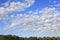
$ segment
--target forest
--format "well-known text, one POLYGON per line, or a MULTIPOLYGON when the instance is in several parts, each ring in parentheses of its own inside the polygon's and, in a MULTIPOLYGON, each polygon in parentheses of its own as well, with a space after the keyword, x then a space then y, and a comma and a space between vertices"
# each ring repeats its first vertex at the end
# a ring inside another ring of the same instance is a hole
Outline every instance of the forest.
POLYGON ((29 38, 25 37, 21 37, 14 35, 0 35, 0 40, 60 40, 60 37, 27 37, 29 38))

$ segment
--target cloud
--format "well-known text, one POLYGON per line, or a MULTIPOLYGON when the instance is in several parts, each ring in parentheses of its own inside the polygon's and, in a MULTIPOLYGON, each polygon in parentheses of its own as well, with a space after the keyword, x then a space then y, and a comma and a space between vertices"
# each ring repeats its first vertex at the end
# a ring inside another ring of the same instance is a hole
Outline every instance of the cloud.
POLYGON ((60 4, 60 3, 57 3, 59 4, 51 5, 51 7, 58 7, 59 10, 60 4))
MULTIPOLYGON (((22 11, 27 8, 28 8, 32 5, 33 5, 35 0, 25 0, 23 3, 18 1, 16 2, 11 2, 9 1, 4 4, 4 7, 0 7, 0 20, 4 21, 3 22, 3 23, 7 23, 8 24, 4 29, 4 30, 8 30, 6 31, 11 30, 12 27, 12 29, 16 28, 16 29, 21 26, 25 29, 21 31, 27 31, 34 32, 47 31, 45 32, 49 31, 48 32, 54 31, 58 31, 60 27, 59 28, 60 24, 60 14, 59 10, 56 9, 58 8, 52 7, 46 7, 41 10, 31 11, 25 12, 27 13, 17 14, 16 16, 12 14, 10 17, 6 15, 5 17, 5 13, 6 14, 13 11, 22 11), (10 24, 6 22, 9 20, 11 23, 10 24)), ((56 5, 54 6, 60 6, 60 4, 56 5)))
POLYGON ((60 6, 60 4, 56 4, 58 5, 54 5, 56 6, 60 6))
POLYGON ((60 27, 59 28, 60 24, 60 13, 57 9, 53 7, 53 8, 46 7, 41 10, 31 11, 29 11, 23 14, 19 14, 13 17, 15 18, 11 19, 10 17, 11 23, 11 24, 7 26, 9 27, 5 27, 5 30, 9 30, 9 29, 13 28, 13 29, 21 26, 25 29, 21 31, 25 31, 36 32, 44 31, 45 32, 49 31, 47 32, 53 32, 51 31, 55 32, 53 31, 58 31, 60 27))
POLYGON ((10 0, 8 2, 4 3, 4 6, 2 7, 0 7, 0 15, 4 15, 8 13, 9 12, 16 11, 20 11, 25 10, 23 9, 30 7, 33 3, 34 5, 34 0, 25 0, 25 2, 21 3, 23 2, 20 2, 17 0, 17 2, 10 2, 10 0))

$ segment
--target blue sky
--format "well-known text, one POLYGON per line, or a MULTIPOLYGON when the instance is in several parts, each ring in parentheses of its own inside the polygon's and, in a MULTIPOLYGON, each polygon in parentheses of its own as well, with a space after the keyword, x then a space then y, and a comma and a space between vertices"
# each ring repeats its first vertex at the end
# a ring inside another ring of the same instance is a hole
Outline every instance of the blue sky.
POLYGON ((0 0, 0 34, 5 35, 6 35, 10 34, 19 36, 24 37, 37 36, 37 37, 50 36, 60 36, 60 31, 59 33, 60 29, 60 1, 58 0, 0 0))

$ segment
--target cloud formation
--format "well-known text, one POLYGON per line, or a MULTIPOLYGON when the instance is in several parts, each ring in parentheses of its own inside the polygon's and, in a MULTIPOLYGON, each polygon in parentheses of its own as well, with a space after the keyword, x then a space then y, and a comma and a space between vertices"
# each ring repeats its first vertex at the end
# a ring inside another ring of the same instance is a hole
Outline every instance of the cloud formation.
POLYGON ((30 11, 26 13, 22 14, 17 14, 19 15, 14 16, 15 18, 11 20, 13 22, 9 25, 7 25, 9 26, 4 29, 7 30, 8 30, 12 28, 16 28, 20 26, 21 26, 25 29, 21 31, 25 31, 36 32, 44 31, 46 32, 46 31, 50 32, 54 31, 58 31, 60 27, 60 11, 59 11, 55 8, 54 7, 52 8, 46 7, 41 10, 31 11, 30 11))
POLYGON ((44 31, 50 31, 48 32, 54 31, 58 31, 60 27, 60 11, 58 10, 56 9, 58 8, 52 7, 46 7, 41 10, 32 11, 28 11, 28 12, 15 15, 12 14, 11 16, 6 15, 6 16, 4 15, 8 13, 9 15, 9 12, 16 11, 20 11, 25 10, 23 9, 30 7, 33 3, 34 5, 34 0, 25 0, 23 3, 18 1, 16 2, 11 2, 9 1, 4 4, 4 7, 0 7, 0 20, 4 21, 3 22, 3 23, 7 23, 8 25, 3 29, 5 30, 9 31, 8 30, 16 28, 16 29, 21 26, 25 29, 21 31, 37 32, 44 31), (10 21, 10 24, 6 22, 9 21, 10 21), (2 15, 3 15, 3 16, 2 17, 2 15))
POLYGON ((10 0, 8 2, 4 3, 4 6, 2 7, 0 7, 0 15, 7 14, 9 12, 16 11, 20 11, 25 10, 23 9, 30 7, 33 3, 34 5, 34 0, 24 0, 24 2, 23 3, 18 1, 18 0, 16 1, 18 2, 10 2, 10 0))

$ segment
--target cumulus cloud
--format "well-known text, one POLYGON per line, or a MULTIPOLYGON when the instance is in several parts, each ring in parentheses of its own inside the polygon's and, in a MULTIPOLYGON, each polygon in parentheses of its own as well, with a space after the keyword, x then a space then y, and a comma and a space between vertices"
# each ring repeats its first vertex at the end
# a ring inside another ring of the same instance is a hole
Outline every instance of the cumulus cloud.
POLYGON ((13 19, 10 18, 11 20, 12 21, 10 25, 7 26, 9 27, 5 27, 5 30, 10 30, 8 29, 19 27, 21 26, 25 29, 21 31, 25 31, 35 32, 46 31, 50 31, 48 32, 53 31, 58 31, 60 27, 60 15, 59 17, 60 13, 57 9, 53 7, 53 8, 46 7, 46 8, 41 9, 43 10, 30 11, 26 13, 23 14, 19 14, 13 17, 15 18, 13 19))

